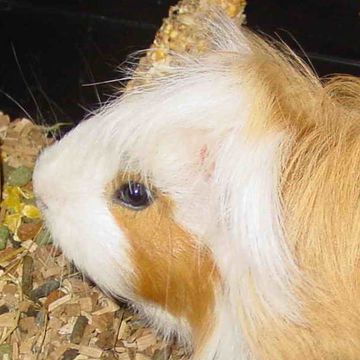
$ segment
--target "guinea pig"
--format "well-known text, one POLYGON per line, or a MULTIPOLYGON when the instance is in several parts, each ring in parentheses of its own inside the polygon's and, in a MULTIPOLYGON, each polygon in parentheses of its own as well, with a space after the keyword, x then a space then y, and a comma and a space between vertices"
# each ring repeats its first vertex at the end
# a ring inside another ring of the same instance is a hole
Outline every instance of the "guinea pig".
POLYGON ((34 188, 47 225, 66 256, 104 291, 133 305, 151 325, 166 337, 177 336, 192 352, 192 358, 198 360, 313 360, 360 360, 360 79, 344 76, 322 80, 285 45, 261 38, 244 29, 240 29, 224 15, 217 14, 210 20, 204 35, 211 44, 205 55, 181 55, 160 75, 124 94, 81 123, 58 142, 43 151, 37 162, 34 174, 34 188))

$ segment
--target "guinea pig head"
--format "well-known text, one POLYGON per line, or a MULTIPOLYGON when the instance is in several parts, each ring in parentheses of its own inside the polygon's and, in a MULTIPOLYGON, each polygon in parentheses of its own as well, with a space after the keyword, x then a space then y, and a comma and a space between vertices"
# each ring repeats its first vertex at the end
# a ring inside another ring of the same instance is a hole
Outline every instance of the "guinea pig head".
POLYGON ((219 231, 219 191, 215 184, 216 152, 222 145, 222 140, 232 127, 234 118, 247 111, 241 95, 241 88, 234 79, 233 56, 212 55, 196 63, 191 62, 170 71, 165 78, 155 80, 153 84, 128 93, 80 124, 57 143, 44 150, 37 163, 34 175, 34 188, 48 227, 66 256, 103 289, 114 296, 129 300, 166 334, 175 333, 186 340, 192 337, 192 343, 199 344, 211 334, 214 324, 214 310, 218 302, 217 297, 221 292, 222 281, 212 249, 214 235, 219 231))
POLYGON ((299 64, 295 67, 286 63, 285 56, 252 35, 245 35, 230 20, 221 17, 213 24, 217 34, 208 35, 214 47, 203 57, 181 56, 159 76, 142 86, 129 91, 80 124, 63 138, 40 154, 34 174, 34 188, 48 227, 66 256, 103 289, 116 297, 127 299, 166 335, 175 334, 194 347, 200 359, 238 359, 240 352, 247 360, 249 352, 243 340, 253 331, 252 323, 263 325, 264 313, 294 321, 298 321, 297 302, 291 286, 297 268, 284 241, 279 191, 279 173, 286 150, 293 139, 285 134, 300 119, 308 119, 306 112, 313 100, 312 78, 305 81, 298 73, 307 69, 299 64), (288 121, 290 111, 294 114, 291 125, 288 121), (246 335, 239 328, 250 328, 246 335))

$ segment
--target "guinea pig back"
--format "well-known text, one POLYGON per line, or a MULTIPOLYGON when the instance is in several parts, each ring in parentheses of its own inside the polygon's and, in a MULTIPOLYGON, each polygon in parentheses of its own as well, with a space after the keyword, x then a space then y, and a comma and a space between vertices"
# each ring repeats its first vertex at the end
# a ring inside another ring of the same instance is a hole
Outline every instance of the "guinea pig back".
POLYGON ((181 56, 160 75, 126 93, 84 121, 58 142, 45 150, 38 160, 34 175, 34 188, 48 226, 55 240, 69 259, 101 288, 115 297, 126 299, 165 337, 176 336, 191 349, 194 360, 262 360, 337 359, 358 360, 360 355, 360 284, 358 272, 360 253, 360 80, 343 75, 323 82, 285 45, 262 39, 245 29, 239 29, 225 15, 214 13, 203 34, 212 45, 207 54, 200 56, 181 56))

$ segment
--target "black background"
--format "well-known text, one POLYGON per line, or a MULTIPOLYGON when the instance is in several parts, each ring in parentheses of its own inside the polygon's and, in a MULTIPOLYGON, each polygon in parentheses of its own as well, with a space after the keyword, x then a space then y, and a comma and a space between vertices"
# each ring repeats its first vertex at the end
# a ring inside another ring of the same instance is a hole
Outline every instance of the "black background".
MULTIPOLYGON (((100 1, 70 0, 63 1, 35 0, 28 1, 0 0, 0 110, 14 116, 25 116, 25 110, 30 117, 42 123, 65 122, 76 123, 82 119, 88 110, 94 109, 114 91, 111 85, 86 86, 86 84, 111 80, 120 76, 115 69, 130 53, 149 46, 163 17, 167 15, 169 6, 175 4, 177 0, 104 0, 100 1)), ((292 1, 249 0, 246 11, 248 27, 280 37, 301 53, 298 43, 310 59, 319 74, 340 73, 360 74, 360 0, 300 0, 292 1)))

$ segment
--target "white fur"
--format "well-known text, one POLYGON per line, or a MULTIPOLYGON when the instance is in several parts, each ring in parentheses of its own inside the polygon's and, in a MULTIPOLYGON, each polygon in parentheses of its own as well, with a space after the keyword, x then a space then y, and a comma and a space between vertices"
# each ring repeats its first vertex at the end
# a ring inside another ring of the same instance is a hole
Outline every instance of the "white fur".
POLYGON ((299 304, 292 290, 292 286, 297 269, 295 264, 287 248, 284 237, 280 202, 278 193, 281 153, 288 138, 287 134, 277 133, 270 134, 258 139, 251 139, 240 130, 235 132, 225 141, 222 149, 220 149, 215 172, 215 185, 217 189, 221 189, 219 194, 221 211, 224 215, 224 241, 214 244, 214 251, 228 280, 232 298, 236 304, 241 300, 246 311, 251 318, 257 315, 252 306, 254 294, 250 293, 250 281, 254 280, 257 294, 271 313, 279 314, 295 321, 300 321, 299 304))
POLYGON ((145 321, 147 325, 154 329, 167 341, 171 341, 175 338, 179 343, 183 345, 184 349, 190 353, 192 349, 191 334, 191 328, 187 320, 183 318, 177 318, 173 316, 159 306, 154 304, 145 303, 145 302, 138 301, 134 306, 134 308, 145 321))
POLYGON ((229 298, 224 298, 221 296, 218 300, 215 310, 217 316, 217 320, 213 334, 204 348, 193 360, 223 360, 227 359, 240 360, 254 360, 254 358, 243 334, 240 323, 234 320, 237 316, 234 312, 233 304, 229 298))
POLYGON ((37 197, 43 200, 47 207, 44 211, 46 222, 53 235, 55 241, 63 250, 65 255, 74 262, 77 266, 106 291, 125 297, 132 296, 128 285, 131 268, 127 254, 128 243, 126 238, 120 231, 112 217, 103 194, 104 187, 108 181, 108 170, 113 167, 112 159, 96 153, 92 156, 88 155, 92 152, 92 146, 96 146, 96 141, 87 141, 87 135, 84 131, 92 123, 86 122, 79 126, 72 135, 65 138, 59 143, 47 149, 40 157, 35 168, 33 181, 37 197), (80 135, 84 142, 82 146, 73 141, 80 135), (95 173, 91 169, 96 169, 95 173))
POLYGON ((103 193, 106 184, 112 180, 120 170, 138 171, 150 177, 155 185, 174 199, 176 207, 175 218, 212 249, 224 283, 224 293, 218 296, 217 301, 215 330, 198 360, 248 360, 252 358, 239 322, 240 306, 251 320, 256 318, 249 286, 250 277, 254 278, 257 295, 270 313, 298 321, 300 317, 296 299, 292 292, 292 283, 296 268, 286 247, 283 233, 278 188, 280 149, 288 140, 286 134, 274 133, 256 141, 246 137, 242 131, 248 122, 252 99, 247 96, 238 66, 250 52, 245 37, 233 23, 224 18, 218 18, 211 26, 219 34, 214 40, 214 52, 201 58, 179 58, 181 65, 168 68, 168 75, 117 100, 80 125, 57 144, 46 150, 39 160, 34 176, 34 184, 37 195, 49 206, 45 213, 48 225, 65 254, 102 287, 115 294, 133 300, 152 322, 166 334, 176 332, 188 342, 189 332, 181 319, 176 320, 152 304, 146 304, 134 296, 129 280, 133 270, 128 254, 127 240, 110 215, 103 193), (209 157, 201 164, 200 153, 204 145, 209 149, 209 157))

